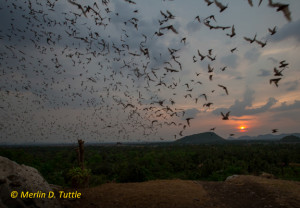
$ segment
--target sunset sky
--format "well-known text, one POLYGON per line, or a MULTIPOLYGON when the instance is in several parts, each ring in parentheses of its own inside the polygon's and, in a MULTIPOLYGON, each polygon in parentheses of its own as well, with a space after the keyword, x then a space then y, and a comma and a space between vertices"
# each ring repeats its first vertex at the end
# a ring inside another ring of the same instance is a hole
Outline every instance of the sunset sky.
POLYGON ((272 133, 272 129, 279 129, 276 134, 299 132, 300 120, 300 46, 300 1, 294 0, 278 1, 289 5, 291 21, 286 18, 282 11, 277 12, 276 8, 268 6, 269 1, 263 0, 259 7, 259 0, 253 0, 253 7, 249 5, 247 0, 238 1, 218 0, 224 5, 229 5, 222 13, 215 3, 208 6, 204 0, 174 1, 152 0, 154 1, 136 0, 134 4, 124 0, 82 1, 26 1, 8 1, 0 0, 0 18, 2 22, 0 26, 0 143, 47 142, 73 142, 79 139, 92 142, 163 141, 173 141, 187 135, 209 131, 213 128, 215 133, 226 139, 232 133, 236 138, 245 135, 253 136, 272 133), (256 40, 267 44, 263 47, 256 42, 248 43, 244 37, 252 39, 256 34, 256 40), (206 24, 231 28, 225 29, 209 29, 206 24), (283 76, 274 76, 274 67, 282 72, 283 76), (280 78, 277 88, 269 79, 280 78), (230 111, 228 120, 222 120, 221 112, 225 114, 230 111), (267 28, 273 29, 276 25, 276 33, 272 36, 267 28), (280 68, 280 63, 284 59, 288 67, 280 68), (176 31, 168 30, 163 27, 172 25, 176 31), (231 38, 233 24, 236 34, 231 38), (198 50, 205 58, 201 62, 198 50), (212 48, 210 57, 216 60, 210 60, 207 56, 212 48), (208 73, 208 65, 215 69, 208 73), (203 105, 211 102, 210 108, 203 105), (221 86, 226 86, 228 94, 221 86), (215 19, 209 18, 213 14, 215 19))

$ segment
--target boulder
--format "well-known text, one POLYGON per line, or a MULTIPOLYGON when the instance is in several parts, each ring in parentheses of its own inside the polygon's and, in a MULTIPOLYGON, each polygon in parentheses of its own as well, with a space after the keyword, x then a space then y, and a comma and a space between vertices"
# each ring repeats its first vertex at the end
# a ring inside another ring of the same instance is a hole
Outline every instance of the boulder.
POLYGON ((272 174, 264 172, 262 172, 260 176, 261 177, 271 179, 275 179, 276 177, 272 174))
POLYGON ((230 175, 232 176, 228 176, 225 180, 226 182, 234 180, 240 176, 238 175, 230 175))
POLYGON ((52 189, 45 179, 41 175, 36 169, 25 165, 20 165, 15 162, 8 159, 0 156, 0 207, 7 208, 45 208, 49 207, 54 208, 61 208, 60 204, 56 198, 49 198, 49 193, 51 193, 50 196, 52 196, 52 189), (18 194, 17 198, 12 198, 11 194, 15 190, 18 194))

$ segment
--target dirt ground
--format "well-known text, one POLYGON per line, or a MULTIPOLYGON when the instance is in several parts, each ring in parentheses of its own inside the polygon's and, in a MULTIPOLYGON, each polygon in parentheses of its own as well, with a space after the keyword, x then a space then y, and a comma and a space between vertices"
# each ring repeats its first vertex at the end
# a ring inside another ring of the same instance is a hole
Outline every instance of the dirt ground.
POLYGON ((233 177, 223 182, 192 181, 178 180, 158 180, 139 183, 109 183, 96 187, 77 190, 82 193, 82 199, 60 200, 64 207, 69 208, 94 208, 98 207, 105 208, 197 208, 270 208, 268 207, 277 208, 300 208, 300 182, 272 179, 256 176, 242 176, 233 177))

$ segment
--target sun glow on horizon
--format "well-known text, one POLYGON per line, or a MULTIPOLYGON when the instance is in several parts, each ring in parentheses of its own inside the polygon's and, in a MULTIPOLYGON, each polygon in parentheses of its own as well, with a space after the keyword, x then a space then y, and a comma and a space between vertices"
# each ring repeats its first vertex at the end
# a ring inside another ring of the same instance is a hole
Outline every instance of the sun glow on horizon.
POLYGON ((241 131, 239 132, 245 132, 247 129, 248 128, 244 125, 242 125, 237 128, 241 131))

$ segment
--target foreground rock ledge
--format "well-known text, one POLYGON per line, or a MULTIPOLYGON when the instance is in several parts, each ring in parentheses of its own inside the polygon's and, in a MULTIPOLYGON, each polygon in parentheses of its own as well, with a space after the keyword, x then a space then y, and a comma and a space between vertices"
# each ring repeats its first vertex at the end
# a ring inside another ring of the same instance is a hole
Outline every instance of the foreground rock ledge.
POLYGON ((59 208, 61 207, 57 199, 52 196, 54 192, 50 186, 47 182, 36 169, 25 165, 20 165, 15 162, 10 160, 7 158, 0 156, 0 207, 7 208, 20 207, 20 208, 24 207, 25 208, 29 207, 32 208, 43 207, 59 208), (18 194, 17 198, 12 198, 11 194, 15 190, 18 194))
POLYGON ((269 177, 245 175, 234 175, 223 182, 209 181, 197 181, 173 179, 174 180, 156 180, 138 183, 107 183, 96 187, 81 189, 77 190, 82 194, 82 198, 73 201, 67 200, 68 203, 64 204, 66 208, 158 208, 300 208, 300 182, 275 179, 269 177))

